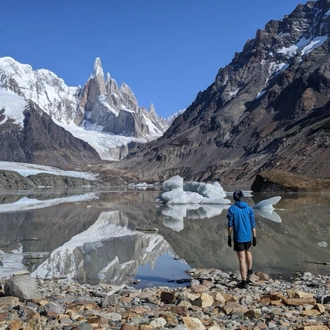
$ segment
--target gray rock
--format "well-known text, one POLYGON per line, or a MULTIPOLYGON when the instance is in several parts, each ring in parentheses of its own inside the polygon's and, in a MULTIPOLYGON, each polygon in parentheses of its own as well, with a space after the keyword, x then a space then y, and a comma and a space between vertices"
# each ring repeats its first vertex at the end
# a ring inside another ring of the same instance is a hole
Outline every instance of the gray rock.
POLYGON ((29 299, 38 298, 40 297, 38 290, 36 279, 26 275, 22 276, 12 277, 5 282, 4 288, 4 292, 6 296, 13 296, 18 298, 21 300, 25 300, 29 299))
POLYGON ((58 304, 53 302, 49 302, 43 306, 44 311, 47 313, 53 313, 60 314, 64 313, 64 309, 65 310, 62 306, 58 304))
POLYGON ((69 329, 76 330, 92 330, 94 329, 92 325, 87 323, 84 323, 80 324, 74 327, 73 327, 69 329))
POLYGON ((188 328, 186 325, 182 324, 179 325, 174 327, 173 330, 187 330, 188 328))

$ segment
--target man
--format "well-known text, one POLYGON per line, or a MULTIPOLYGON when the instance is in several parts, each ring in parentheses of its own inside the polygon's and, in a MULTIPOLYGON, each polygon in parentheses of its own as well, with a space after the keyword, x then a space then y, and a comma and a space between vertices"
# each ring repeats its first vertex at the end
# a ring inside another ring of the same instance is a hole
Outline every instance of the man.
POLYGON ((248 286, 247 282, 252 274, 252 255, 250 250, 251 244, 255 247, 257 243, 256 238, 256 232, 254 216, 254 211, 244 200, 244 193, 240 190, 236 190, 233 194, 233 198, 235 202, 228 210, 227 218, 228 220, 228 244, 230 248, 232 245, 232 235, 233 233, 234 245, 234 249, 237 254, 239 262, 239 266, 241 277, 241 281, 238 285, 239 288, 247 288, 248 286))

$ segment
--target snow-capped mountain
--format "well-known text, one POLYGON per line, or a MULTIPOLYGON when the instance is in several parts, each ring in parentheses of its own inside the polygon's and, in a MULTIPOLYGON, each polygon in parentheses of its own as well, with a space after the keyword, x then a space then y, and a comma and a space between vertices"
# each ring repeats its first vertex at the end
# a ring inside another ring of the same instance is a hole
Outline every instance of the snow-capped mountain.
POLYGON ((113 134, 136 137, 142 137, 151 140, 162 135, 167 126, 167 122, 158 116, 155 111, 154 106, 151 104, 149 112, 144 107, 139 107, 137 100, 133 92, 128 85, 123 83, 119 89, 116 82, 108 73, 105 80, 104 74, 100 59, 96 58, 94 66, 94 70, 84 87, 79 105, 78 112, 75 119, 75 123, 87 127, 97 126, 103 132, 108 132, 113 134))
POLYGON ((9 57, 0 58, 0 87, 13 92, 27 100, 31 100, 34 102, 50 116, 63 124, 68 124, 72 122, 75 115, 77 105, 79 101, 78 95, 81 87, 68 87, 63 80, 58 77, 52 72, 48 70, 42 69, 34 71, 30 65, 26 64, 22 64, 9 57))
POLYGON ((268 169, 277 169, 304 174, 316 178, 329 177, 328 170, 330 155, 329 147, 330 73, 329 37, 330 33, 330 1, 326 0, 309 1, 304 5, 298 5, 294 11, 280 20, 271 20, 265 26, 264 30, 258 30, 254 39, 248 40, 240 53, 236 53, 229 64, 219 70, 215 80, 206 90, 197 94, 196 98, 183 114, 178 116, 163 136, 147 145, 138 146, 122 161, 114 166, 128 169, 138 169, 145 174, 139 180, 151 179, 156 180, 169 178, 174 175, 179 175, 188 180, 226 180, 231 183, 237 181, 252 182, 258 172, 268 169))
MULTIPOLYGON (((100 58, 95 59, 94 70, 84 87, 68 87, 63 80, 47 69, 41 69, 34 71, 30 65, 20 63, 9 57, 0 58, 0 87, 6 91, 11 91, 27 100, 31 100, 50 116, 56 125, 60 126, 77 138, 89 143, 99 154, 103 160, 117 160, 123 157, 134 144, 147 142, 160 137, 169 126, 168 122, 156 114, 153 104, 150 105, 149 111, 139 106, 137 100, 129 86, 123 83, 119 89, 116 82, 108 73, 105 81, 100 58)), ((0 98, 0 108, 4 106, 0 98)))

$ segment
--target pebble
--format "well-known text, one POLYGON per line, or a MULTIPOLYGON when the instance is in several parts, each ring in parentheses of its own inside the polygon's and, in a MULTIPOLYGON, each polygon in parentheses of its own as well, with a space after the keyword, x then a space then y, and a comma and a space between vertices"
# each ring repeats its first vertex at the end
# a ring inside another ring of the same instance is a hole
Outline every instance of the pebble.
POLYGON ((6 295, 4 288, 13 282, 13 278, 1 279, 0 302, 0 329, 28 329, 102 330, 114 329, 120 330, 177 329, 175 330, 204 329, 214 330, 221 329, 230 329, 317 330, 330 329, 330 276, 305 273, 288 281, 281 279, 274 280, 262 273, 262 276, 253 275, 247 289, 240 289, 236 287, 239 280, 237 274, 227 273, 217 269, 194 268, 188 271, 192 281, 185 286, 177 287, 152 287, 140 289, 125 285, 117 286, 101 283, 96 285, 80 284, 62 278, 54 279, 34 279, 35 297, 15 297, 6 295))

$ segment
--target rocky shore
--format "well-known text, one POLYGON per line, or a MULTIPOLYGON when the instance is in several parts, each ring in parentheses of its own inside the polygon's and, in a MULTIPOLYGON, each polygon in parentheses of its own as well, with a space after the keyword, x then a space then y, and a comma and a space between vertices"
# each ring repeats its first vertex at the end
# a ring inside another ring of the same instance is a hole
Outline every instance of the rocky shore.
POLYGON ((24 329, 32 330, 41 329, 49 330, 54 329, 79 330, 106 329, 130 330, 169 329, 183 330, 188 329, 200 330, 233 329, 271 329, 276 330, 293 329, 316 330, 330 329, 330 276, 305 273, 289 281, 281 279, 271 279, 264 273, 253 274, 248 289, 240 289, 236 287, 239 280, 239 274, 227 273, 217 269, 191 269, 189 273, 191 279, 186 287, 157 287, 137 289, 133 286, 101 284, 96 285, 80 284, 63 279, 36 279, 26 275, 14 276, 1 280, 0 311, 0 328, 13 330, 24 329))

